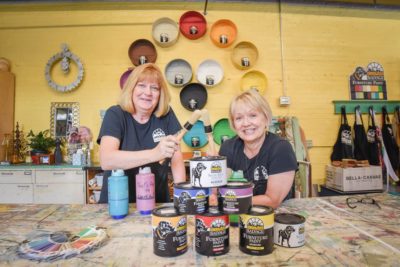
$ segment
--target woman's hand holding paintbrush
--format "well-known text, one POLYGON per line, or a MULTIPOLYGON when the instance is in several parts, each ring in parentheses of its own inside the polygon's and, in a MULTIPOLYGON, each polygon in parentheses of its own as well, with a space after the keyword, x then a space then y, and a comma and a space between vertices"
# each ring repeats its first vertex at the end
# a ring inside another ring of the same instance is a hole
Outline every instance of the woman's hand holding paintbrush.
MULTIPOLYGON (((169 143, 169 147, 165 147, 165 154, 169 154, 167 156, 163 157, 164 159, 160 161, 161 166, 162 165, 169 162, 165 160, 165 158, 170 159, 173 155, 174 152, 178 149, 179 149, 179 144, 183 137, 185 133, 189 131, 200 117, 202 116, 202 111, 198 110, 194 110, 190 117, 188 121, 184 124, 183 129, 178 132, 173 136, 168 136, 165 138, 172 137, 175 143, 176 141, 178 146, 175 150, 173 144, 169 143), (173 149, 172 154, 171 153, 171 149, 173 149)), ((161 144, 161 140, 160 142, 159 146, 161 144)), ((168 139, 171 140, 171 139, 172 138, 168 139)))

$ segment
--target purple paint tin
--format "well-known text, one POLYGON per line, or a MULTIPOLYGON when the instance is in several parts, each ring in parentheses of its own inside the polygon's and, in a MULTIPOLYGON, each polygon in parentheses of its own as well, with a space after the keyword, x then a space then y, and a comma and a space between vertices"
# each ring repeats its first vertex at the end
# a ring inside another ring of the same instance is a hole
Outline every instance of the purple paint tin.
POLYGON ((254 185, 250 182, 230 182, 225 186, 218 189, 219 195, 218 199, 219 207, 225 214, 240 214, 247 213, 250 209, 252 205, 253 189, 254 185))

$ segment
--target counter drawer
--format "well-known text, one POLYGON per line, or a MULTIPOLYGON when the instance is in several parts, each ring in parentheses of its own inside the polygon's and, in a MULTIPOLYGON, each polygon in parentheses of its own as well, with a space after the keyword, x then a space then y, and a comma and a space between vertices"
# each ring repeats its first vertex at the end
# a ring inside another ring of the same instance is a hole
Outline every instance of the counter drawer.
POLYGON ((84 172, 81 170, 64 170, 60 169, 62 170, 36 170, 36 174, 35 176, 37 185, 38 184, 42 183, 51 184, 51 183, 58 184, 68 184, 72 183, 77 184, 83 184, 84 182, 84 172))
POLYGON ((13 184, 9 183, 11 184, 2 184, 0 187, 0 203, 16 203, 20 204, 33 203, 33 185, 31 184, 13 184))
POLYGON ((16 184, 21 183, 29 183, 29 184, 33 183, 33 171, 31 170, 6 170, 2 169, 4 170, 0 170, 0 182, 1 184, 6 183, 12 183, 16 184))

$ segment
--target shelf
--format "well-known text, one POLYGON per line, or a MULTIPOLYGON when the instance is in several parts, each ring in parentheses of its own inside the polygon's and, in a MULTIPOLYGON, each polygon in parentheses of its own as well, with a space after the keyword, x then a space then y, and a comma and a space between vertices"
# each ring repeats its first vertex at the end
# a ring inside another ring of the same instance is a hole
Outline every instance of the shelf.
POLYGON ((394 112, 396 107, 400 107, 400 101, 378 100, 335 100, 333 101, 334 105, 334 110, 335 114, 340 114, 341 112, 341 107, 345 105, 346 113, 354 113, 355 108, 360 105, 360 111, 364 114, 368 114, 369 110, 369 107, 372 106, 376 114, 377 113, 381 113, 382 111, 382 107, 385 105, 388 113, 392 113, 394 112))

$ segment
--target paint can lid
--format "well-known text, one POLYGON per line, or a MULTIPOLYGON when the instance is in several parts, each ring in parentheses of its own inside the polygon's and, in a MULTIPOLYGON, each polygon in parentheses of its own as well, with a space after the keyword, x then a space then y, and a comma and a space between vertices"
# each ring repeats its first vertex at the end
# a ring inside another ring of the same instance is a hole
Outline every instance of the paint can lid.
POLYGON ((237 181, 229 181, 225 187, 224 185, 224 187, 232 189, 240 189, 254 187, 254 184, 251 182, 245 181, 247 182, 237 181))
POLYGON ((268 215, 274 213, 274 209, 268 206, 257 205, 253 205, 247 214, 250 215, 254 215, 258 216, 263 215, 268 215))
POLYGON ((180 215, 177 209, 173 206, 167 205, 169 206, 163 206, 156 208, 152 210, 152 215, 160 217, 173 217, 178 216, 180 215))
POLYGON ((297 214, 291 213, 279 213, 275 215, 275 222, 285 224, 299 224, 304 223, 306 219, 302 216, 297 214))
POLYGON ((209 161, 222 160, 226 160, 226 157, 224 156, 206 156, 204 157, 198 157, 190 159, 190 161, 209 161))

